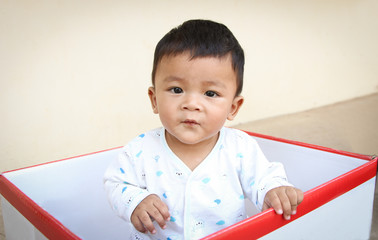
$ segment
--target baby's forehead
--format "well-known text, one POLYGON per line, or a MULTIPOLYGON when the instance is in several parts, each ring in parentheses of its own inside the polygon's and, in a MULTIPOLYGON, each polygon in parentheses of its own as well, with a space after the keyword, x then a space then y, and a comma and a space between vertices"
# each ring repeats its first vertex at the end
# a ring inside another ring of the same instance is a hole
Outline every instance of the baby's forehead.
POLYGON ((193 58, 187 53, 185 54, 181 54, 164 56, 163 58, 157 67, 156 76, 156 83, 161 84, 177 82, 175 83, 185 83, 186 81, 195 82, 201 85, 214 86, 220 86, 227 82, 227 85, 233 89, 234 87, 228 84, 237 85, 237 74, 232 66, 231 57, 226 56, 222 57, 212 56, 197 57, 193 58))
POLYGON ((189 72, 193 70, 193 69, 200 70, 207 72, 213 71, 213 74, 217 74, 219 71, 223 72, 227 72, 232 75, 237 74, 235 70, 232 63, 232 58, 230 54, 223 56, 193 56, 187 52, 182 53, 172 54, 163 56, 157 65, 156 72, 164 72, 168 71, 173 72, 178 71, 189 72))
POLYGON ((214 56, 210 55, 206 56, 194 56, 189 52, 182 52, 184 53, 169 54, 162 56, 156 67, 156 71, 163 70, 160 68, 168 68, 172 69, 176 66, 185 66, 189 69, 197 64, 205 64, 209 67, 213 67, 215 68, 220 65, 225 68, 230 69, 235 73, 237 73, 233 67, 231 54, 227 54, 223 56, 214 56))

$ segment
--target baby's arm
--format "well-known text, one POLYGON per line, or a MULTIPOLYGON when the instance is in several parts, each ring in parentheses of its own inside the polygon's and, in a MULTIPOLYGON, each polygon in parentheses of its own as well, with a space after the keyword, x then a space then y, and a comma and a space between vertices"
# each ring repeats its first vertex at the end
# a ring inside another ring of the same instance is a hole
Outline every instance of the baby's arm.
POLYGON ((115 212, 122 218, 127 221, 132 223, 137 230, 144 233, 148 231, 152 233, 156 232, 154 225, 152 224, 152 220, 154 220, 163 228, 165 228, 165 220, 170 217, 166 204, 156 195, 148 192, 144 182, 136 177, 142 174, 137 171, 131 161, 133 161, 128 153, 126 148, 123 149, 125 150, 121 152, 117 160, 111 163, 106 172, 104 178, 104 186, 108 196, 109 201, 115 212))
POLYGON ((287 181, 287 177, 282 163, 276 162, 269 162, 261 150, 256 141, 251 138, 247 138, 246 144, 250 147, 252 156, 245 157, 242 163, 244 169, 252 169, 252 172, 246 171, 242 175, 242 182, 245 193, 253 203, 255 203, 258 209, 263 210, 273 207, 275 211, 286 219, 290 219, 290 216, 296 213, 297 207, 303 200, 303 192, 295 187, 287 181), (248 159, 254 159, 254 161, 248 161, 248 159))
POLYGON ((298 205, 303 201, 303 192, 299 189, 289 186, 283 186, 274 188, 267 192, 265 196, 262 210, 265 210, 271 207, 274 209, 277 214, 283 215, 286 220, 290 220, 291 216, 296 214, 296 210, 298 205))
POLYGON ((152 222, 154 219, 162 229, 166 229, 166 221, 169 221, 170 216, 167 205, 163 202, 161 200, 157 195, 151 194, 139 203, 133 212, 131 216, 131 221, 135 228, 140 232, 145 233, 148 231, 155 235, 156 230, 152 222))

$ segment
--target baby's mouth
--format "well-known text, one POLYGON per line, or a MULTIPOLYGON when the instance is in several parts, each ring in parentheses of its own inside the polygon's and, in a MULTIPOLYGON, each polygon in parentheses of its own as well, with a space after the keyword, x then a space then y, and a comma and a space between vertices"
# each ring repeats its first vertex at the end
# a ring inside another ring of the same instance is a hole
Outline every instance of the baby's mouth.
POLYGON ((182 123, 190 125, 198 125, 200 124, 196 121, 191 119, 187 119, 183 121, 182 122, 182 123))

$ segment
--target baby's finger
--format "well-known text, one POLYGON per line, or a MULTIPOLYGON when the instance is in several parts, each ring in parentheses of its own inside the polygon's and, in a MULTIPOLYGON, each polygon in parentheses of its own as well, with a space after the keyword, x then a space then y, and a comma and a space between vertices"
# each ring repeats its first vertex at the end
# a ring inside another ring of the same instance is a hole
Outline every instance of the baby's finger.
POLYGON ((276 213, 280 215, 283 214, 283 209, 279 196, 275 193, 270 195, 269 196, 266 200, 266 206, 268 207, 272 207, 275 211, 276 213))
POLYGON ((156 221, 162 229, 165 229, 166 227, 166 219, 165 219, 157 208, 155 208, 148 211, 148 212, 152 219, 156 221))
POLYGON ((303 191, 299 189, 295 188, 295 190, 297 194, 297 205, 298 205, 303 201, 304 197, 303 191))
POLYGON ((281 192, 278 194, 282 206, 283 216, 286 220, 290 220, 292 211, 291 204, 289 199, 286 193, 285 192, 281 192))
POLYGON ((131 221, 136 230, 137 230, 142 233, 146 233, 147 231, 143 224, 140 220, 139 217, 138 217, 134 215, 131 216, 131 221))
POLYGON ((262 209, 262 211, 264 211, 270 208, 270 206, 264 201, 262 209))
POLYGON ((295 188, 287 188, 286 191, 287 196, 291 206, 291 214, 296 214, 297 207, 299 203, 298 202, 298 194, 295 188))
POLYGON ((303 201, 304 197, 304 196, 303 192, 299 189, 295 188, 296 196, 297 199, 296 200, 295 212, 292 214, 296 214, 298 205, 303 201))
POLYGON ((170 215, 168 207, 164 202, 160 200, 160 201, 155 202, 154 204, 155 206, 159 211, 164 219, 164 220, 169 221, 170 217, 170 215))
POLYGON ((156 230, 154 226, 150 217, 150 215, 145 212, 139 216, 139 220, 141 221, 145 228, 146 229, 151 233, 154 234, 156 233, 156 230))

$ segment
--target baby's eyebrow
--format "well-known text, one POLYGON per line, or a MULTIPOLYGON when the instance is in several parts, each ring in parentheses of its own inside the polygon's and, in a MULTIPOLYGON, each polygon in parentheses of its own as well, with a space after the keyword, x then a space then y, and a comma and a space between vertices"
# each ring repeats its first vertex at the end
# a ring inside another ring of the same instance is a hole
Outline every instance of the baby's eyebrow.
MULTIPOLYGON (((202 82, 201 81, 201 86, 202 85, 206 87, 213 87, 226 88, 226 85, 220 81, 212 80, 206 80, 202 82)), ((167 83, 174 82, 184 82, 185 80, 186 79, 175 76, 168 76, 162 80, 167 83)))
POLYGON ((183 81, 183 79, 179 77, 173 76, 169 76, 163 79, 164 82, 168 82, 181 81, 183 81))
POLYGON ((223 83, 219 81, 207 80, 209 81, 205 81, 204 80, 203 85, 208 86, 214 86, 222 88, 226 88, 226 85, 223 83))

